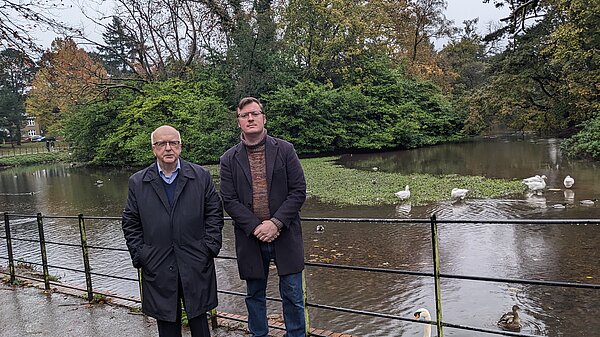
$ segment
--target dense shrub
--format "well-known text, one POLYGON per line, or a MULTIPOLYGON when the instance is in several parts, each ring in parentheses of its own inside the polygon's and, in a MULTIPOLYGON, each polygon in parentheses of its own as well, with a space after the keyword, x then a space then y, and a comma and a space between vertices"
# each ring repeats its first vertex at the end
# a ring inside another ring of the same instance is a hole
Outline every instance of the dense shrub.
POLYGON ((314 154, 318 153, 345 150, 361 150, 395 148, 411 148, 438 143, 456 138, 462 128, 462 118, 456 114, 449 103, 432 83, 403 80, 399 75, 394 81, 388 81, 384 83, 334 88, 329 84, 317 84, 309 82, 302 82, 293 87, 280 89, 272 94, 263 96, 270 133, 293 142, 300 153, 314 154))
POLYGON ((235 118, 223 100, 214 94, 218 86, 203 82, 190 83, 179 80, 162 81, 144 85, 143 93, 130 100, 116 97, 105 102, 99 102, 79 111, 77 117, 73 117, 72 127, 68 131, 68 137, 79 150, 81 156, 97 164, 110 165, 143 165, 151 162, 153 158, 150 143, 150 134, 157 127, 165 124, 172 125, 180 131, 183 143, 182 157, 198 163, 216 162, 220 156, 235 139, 235 118), (79 133, 75 129, 76 124, 82 129, 79 133), (93 116, 92 110, 100 116, 93 116))
POLYGON ((578 133, 573 136, 562 143, 563 152, 572 157, 589 158, 596 160, 600 160, 600 117, 596 117, 585 123, 583 129, 578 133))

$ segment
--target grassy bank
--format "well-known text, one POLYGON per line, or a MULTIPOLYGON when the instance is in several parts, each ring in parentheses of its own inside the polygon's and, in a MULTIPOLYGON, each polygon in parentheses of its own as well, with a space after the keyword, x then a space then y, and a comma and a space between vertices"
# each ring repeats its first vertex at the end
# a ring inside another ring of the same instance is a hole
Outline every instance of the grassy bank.
POLYGON ((490 179, 479 176, 470 176, 448 175, 436 176, 428 174, 404 174, 350 169, 334 164, 335 157, 319 158, 303 159, 302 164, 304 168, 307 181, 307 187, 309 196, 317 198, 324 202, 342 205, 370 205, 395 204, 401 202, 393 193, 404 189, 404 185, 409 185, 411 192, 410 202, 413 206, 442 201, 451 199, 450 195, 452 188, 465 188, 471 190, 466 198, 495 198, 522 194, 527 187, 518 180, 490 179))
MULTIPOLYGON (((452 188, 465 188, 471 190, 466 198, 496 198, 514 195, 522 195, 527 187, 518 180, 492 179, 479 176, 412 174, 390 173, 378 171, 368 171, 351 169, 335 164, 336 157, 301 159, 307 182, 308 197, 316 198, 323 202, 338 205, 373 205, 396 204, 401 201, 393 194, 409 184, 411 192, 410 203, 414 206, 423 205, 428 203, 449 200, 452 188)), ((218 165, 213 165, 207 166, 214 178, 218 181, 218 165)))
POLYGON ((0 157, 0 167, 5 167, 20 166, 41 164, 65 161, 68 161, 69 156, 66 151, 57 151, 55 152, 46 152, 31 154, 27 154, 12 156, 6 156, 0 157))

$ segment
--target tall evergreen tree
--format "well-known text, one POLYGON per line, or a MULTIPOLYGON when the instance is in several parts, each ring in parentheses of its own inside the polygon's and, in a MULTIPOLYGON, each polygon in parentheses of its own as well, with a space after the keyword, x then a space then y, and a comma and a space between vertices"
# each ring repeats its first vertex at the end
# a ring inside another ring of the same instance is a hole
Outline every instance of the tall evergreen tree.
MULTIPOLYGON (((31 85, 32 80, 36 70, 34 62, 24 53, 18 50, 9 48, 0 52, 0 128, 5 129, 10 135, 10 139, 15 140, 20 144, 21 134, 21 127, 25 117, 24 101, 27 88, 31 85)), ((4 131, 3 136, 8 135, 4 131)))
POLYGON ((97 55, 104 65, 109 74, 113 76, 120 76, 126 74, 133 74, 132 67, 135 56, 135 41, 127 31, 125 26, 120 18, 116 16, 112 16, 112 22, 107 26, 107 30, 102 34, 105 45, 99 46, 97 55))

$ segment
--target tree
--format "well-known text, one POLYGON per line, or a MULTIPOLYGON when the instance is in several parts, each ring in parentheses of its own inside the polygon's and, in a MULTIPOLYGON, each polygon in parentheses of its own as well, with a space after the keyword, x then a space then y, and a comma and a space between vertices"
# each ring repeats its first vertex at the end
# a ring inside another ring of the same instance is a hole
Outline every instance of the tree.
POLYGON ((61 130, 61 114, 67 114, 73 112, 77 105, 82 104, 97 98, 101 91, 99 86, 107 82, 107 74, 105 69, 100 65, 94 62, 83 49, 77 47, 76 43, 71 39, 56 39, 52 44, 52 49, 44 54, 40 62, 41 66, 34 79, 26 103, 27 112, 36 117, 44 132, 57 132, 61 130))
POLYGON ((50 29, 58 33, 65 35, 80 34, 77 30, 57 20, 51 12, 52 11, 65 5, 48 0, 24 0, 20 1, 4 0, 0 0, 0 47, 11 48, 23 51, 33 50, 34 51, 41 51, 42 47, 36 44, 35 38, 32 35, 32 31, 38 28, 50 29))
POLYGON ((0 109, 0 126, 7 129, 13 139, 20 143, 21 135, 21 125, 24 119, 24 103, 26 91, 31 84, 36 68, 34 62, 24 53, 15 49, 6 49, 0 52, 0 90, 2 90, 2 95, 0 109))
POLYGON ((24 120, 24 109, 22 97, 7 87, 2 86, 0 89, 0 130, 5 128, 8 132, 7 136, 3 131, 1 135, 4 138, 10 135, 9 139, 15 141, 20 145, 21 131, 21 125, 24 120))
POLYGON ((128 32, 124 26, 123 22, 118 16, 112 16, 112 23, 108 25, 106 30, 103 34, 104 45, 98 47, 98 56, 103 63, 108 73, 114 76, 120 76, 124 74, 128 74, 134 72, 135 56, 136 52, 135 47, 136 46, 134 38, 128 34, 128 32))
MULTIPOLYGON (((103 42, 87 40, 97 46, 102 53, 108 50, 114 56, 119 55, 121 61, 127 63, 129 69, 133 69, 139 78, 150 81, 157 80, 162 80, 172 77, 184 78, 195 63, 203 62, 215 50, 225 50, 226 45, 223 31, 221 27, 226 24, 217 20, 216 15, 211 11, 212 5, 220 7, 212 1, 193 1, 183 0, 161 1, 126 0, 115 0, 115 14, 109 17, 119 17, 118 25, 113 21, 109 24, 102 23, 101 19, 92 19, 98 25, 106 29, 104 36, 112 38, 103 42), (120 52, 113 43, 113 37, 121 40, 127 48, 132 47, 133 54, 122 58, 120 52)), ((97 13, 101 18, 107 17, 105 13, 97 13)))
POLYGON ((597 115, 599 105, 598 84, 600 77, 599 40, 600 6, 597 2, 584 0, 576 1, 554 0, 550 1, 521 3, 528 6, 536 5, 538 10, 543 7, 543 16, 538 15, 539 21, 525 27, 511 42, 508 47, 497 59, 491 70, 490 80, 482 89, 472 97, 471 112, 472 121, 494 120, 519 130, 530 130, 553 134, 570 135, 577 130, 577 126, 597 115))
MULTIPOLYGON (((157 126, 168 124, 174 126, 181 132, 184 154, 187 159, 200 163, 218 162, 219 157, 224 151, 235 143, 238 135, 235 125, 235 117, 222 99, 214 95, 221 90, 212 81, 200 82, 187 82, 177 79, 172 79, 167 81, 156 81, 146 84, 141 95, 118 102, 112 100, 103 102, 103 111, 111 111, 112 119, 97 118, 91 123, 83 123, 85 133, 95 133, 95 129, 99 124, 107 132, 98 140, 92 140, 92 143, 98 142, 99 146, 94 146, 93 161, 99 164, 122 165, 147 165, 152 159, 149 135, 157 126)), ((91 109, 80 114, 82 120, 88 120, 91 109)), ((76 135, 81 132, 74 127, 70 135, 76 135)), ((83 144, 91 141, 78 137, 83 144)))

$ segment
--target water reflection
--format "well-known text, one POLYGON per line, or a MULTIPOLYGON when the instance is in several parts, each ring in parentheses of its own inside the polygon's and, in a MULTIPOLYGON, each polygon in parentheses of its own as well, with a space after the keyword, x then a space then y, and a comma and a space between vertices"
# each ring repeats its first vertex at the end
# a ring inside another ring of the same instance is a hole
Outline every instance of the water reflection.
MULTIPOLYGON (((421 219, 436 214, 439 219, 600 218, 599 203, 584 206, 580 201, 597 199, 600 194, 600 169, 597 164, 563 159, 560 152, 559 140, 522 140, 488 139, 477 142, 444 145, 409 151, 341 156, 340 162, 347 166, 371 171, 418 172, 437 174, 466 174, 517 179, 545 173, 549 189, 542 194, 508 199, 469 199, 418 206, 399 201, 396 205, 372 207, 361 206, 343 207, 321 203, 314 199, 308 199, 302 212, 303 217, 393 218, 421 219), (577 184, 567 190, 561 185, 567 173, 576 178, 577 184), (555 204, 565 204, 565 208, 554 208, 555 204)), ((442 273, 450 274, 588 282, 600 280, 600 251, 596 248, 600 236, 598 226, 445 224, 439 228, 442 273)), ((600 328, 600 294, 596 291, 444 279, 441 286, 444 321, 493 329, 498 318, 514 304, 521 306, 524 325, 522 332, 552 336, 595 335, 600 328)), ((48 167, 32 167, 0 171, 0 211, 25 214, 37 214, 120 216, 126 195, 127 179, 132 171, 83 168, 56 165, 48 167)), ((431 235, 428 224, 330 223, 305 221, 304 226, 306 261, 432 272, 431 235), (317 232, 316 225, 324 225, 325 231, 317 232)), ((410 276, 308 267, 306 271, 309 302, 376 311, 411 319, 415 308, 426 307, 435 315, 433 280, 428 277, 410 276)), ((340 313, 311 308, 310 317, 313 326, 364 336, 421 335, 422 325, 340 313)), ((94 272, 135 278, 136 274, 126 252, 90 249, 94 272)), ((119 220, 90 220, 86 222, 89 245, 125 248, 119 220)), ((46 240, 78 244, 79 240, 77 219, 46 219, 46 240)), ((238 276, 235 261, 219 259, 216 264, 220 289, 244 292, 245 286, 238 276)), ((57 265, 72 264, 73 268, 82 269, 81 249, 48 244, 49 263, 57 265)), ((114 280, 94 275, 93 286, 132 296, 138 296, 137 282, 114 280)), ((14 237, 37 239, 36 219, 18 219, 11 222, 14 237)), ((223 294, 220 298, 220 310, 246 314, 242 298, 223 294)), ((21 241, 14 256, 41 262, 38 244, 21 241)), ((51 267, 51 273, 60 276, 62 281, 85 286, 85 279, 79 274, 51 267)), ((223 256, 234 256, 233 228, 228 224, 224 229, 223 256)), ((268 295, 277 297, 277 273, 272 269, 268 295)), ((445 328, 445 335, 474 337, 480 334, 445 328)), ((269 313, 280 312, 280 303, 269 303, 269 313)), ((6 256, 6 247, 4 241, 0 245, 0 256, 6 256)))

